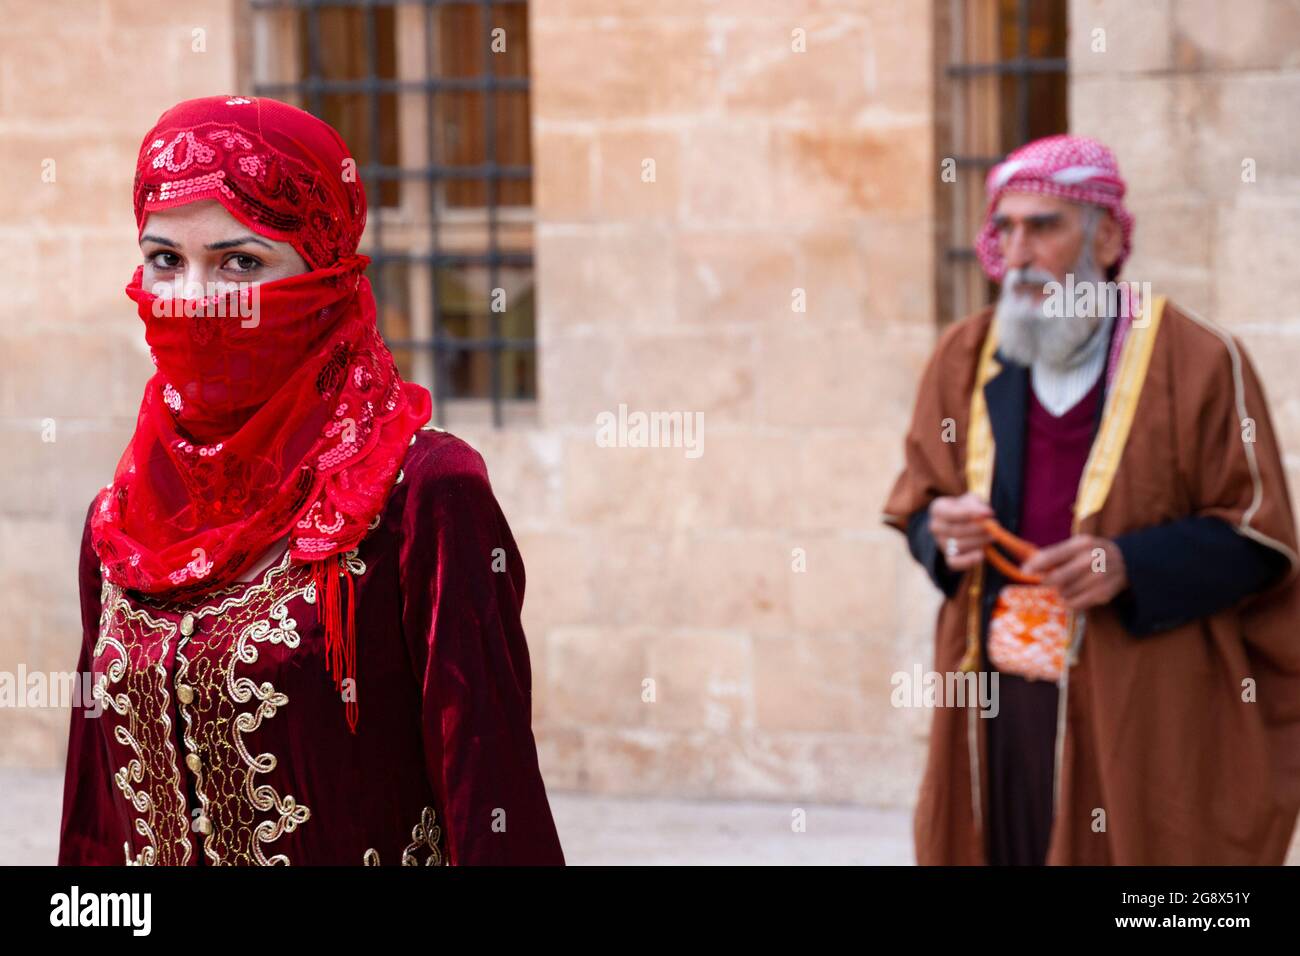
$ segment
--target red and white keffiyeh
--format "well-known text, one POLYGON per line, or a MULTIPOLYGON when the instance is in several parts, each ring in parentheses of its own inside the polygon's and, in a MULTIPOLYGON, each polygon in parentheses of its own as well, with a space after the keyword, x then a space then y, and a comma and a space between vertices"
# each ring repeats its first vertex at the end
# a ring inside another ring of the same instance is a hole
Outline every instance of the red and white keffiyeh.
POLYGON ((1001 281, 1006 271, 993 218, 999 200, 1005 192, 1029 192, 1055 196, 1075 202, 1095 205, 1109 210, 1122 230, 1123 248, 1112 270, 1115 276, 1130 253, 1134 219, 1122 202, 1127 188, 1113 153, 1105 145, 1088 137, 1062 134, 1036 140, 1014 151, 1001 163, 993 167, 986 180, 988 203, 984 223, 975 241, 975 249, 983 270, 993 281, 1001 281))

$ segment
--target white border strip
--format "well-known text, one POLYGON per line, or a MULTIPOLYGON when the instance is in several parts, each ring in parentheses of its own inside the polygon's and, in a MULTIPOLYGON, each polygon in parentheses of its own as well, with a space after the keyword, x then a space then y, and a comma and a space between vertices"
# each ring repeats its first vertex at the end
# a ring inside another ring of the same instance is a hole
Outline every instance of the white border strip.
MULTIPOLYGON (((1242 439, 1242 443, 1250 471, 1253 485, 1252 503, 1244 513, 1240 524, 1233 527, 1236 531, 1283 554, 1290 562, 1292 574, 1300 567, 1300 557, 1284 544, 1269 537, 1251 526, 1250 522, 1262 505, 1263 497, 1263 483, 1253 443, 1242 439)), ((1240 422, 1253 417, 1248 414, 1245 399, 1241 356, 1234 338, 1225 330, 1188 309, 1178 306, 1177 310, 1220 338, 1228 349, 1231 360, 1234 385, 1234 398, 1240 422)))

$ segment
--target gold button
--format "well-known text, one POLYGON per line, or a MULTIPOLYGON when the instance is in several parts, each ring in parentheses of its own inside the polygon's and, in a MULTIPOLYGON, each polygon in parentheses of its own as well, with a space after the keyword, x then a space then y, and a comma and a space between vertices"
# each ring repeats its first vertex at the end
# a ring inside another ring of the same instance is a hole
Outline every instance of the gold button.
POLYGON ((183 617, 180 623, 180 630, 183 636, 189 636, 193 633, 194 627, 194 617, 192 613, 186 613, 183 617))
POLYGON ((203 814, 195 819, 194 827, 200 834, 209 835, 212 830, 210 819, 203 814))
POLYGON ((202 769, 202 762, 198 755, 194 753, 190 753, 185 757, 185 762, 188 768, 193 772, 197 774, 202 769))
POLYGON ((191 685, 185 684, 179 684, 177 687, 177 691, 180 701, 187 705, 192 704, 194 697, 194 691, 191 685))

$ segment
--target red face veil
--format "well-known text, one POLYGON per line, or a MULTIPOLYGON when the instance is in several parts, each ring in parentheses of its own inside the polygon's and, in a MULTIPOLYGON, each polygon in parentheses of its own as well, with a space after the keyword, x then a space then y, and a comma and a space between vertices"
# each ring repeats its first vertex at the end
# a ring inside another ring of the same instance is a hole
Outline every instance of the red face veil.
MULTIPOLYGON (((149 212, 211 198, 255 232, 293 245, 312 271, 219 296, 168 299, 143 288, 140 268, 126 290, 137 306, 157 371, 146 385, 136 428, 110 484, 99 494, 91 515, 93 544, 109 580, 166 601, 192 598, 232 582, 286 533, 292 559, 318 562, 321 590, 337 596, 347 567, 337 557, 357 545, 381 510, 415 431, 431 417, 428 391, 402 381, 376 327, 375 301, 364 271, 369 259, 355 251, 367 218, 365 196, 347 147, 331 127, 309 114, 272 99, 223 96, 185 101, 163 114, 141 144, 134 186, 134 212, 141 233, 149 212)), ((348 657, 349 642, 336 641, 335 657, 348 657)), ((336 597, 334 637, 339 638, 336 597)))

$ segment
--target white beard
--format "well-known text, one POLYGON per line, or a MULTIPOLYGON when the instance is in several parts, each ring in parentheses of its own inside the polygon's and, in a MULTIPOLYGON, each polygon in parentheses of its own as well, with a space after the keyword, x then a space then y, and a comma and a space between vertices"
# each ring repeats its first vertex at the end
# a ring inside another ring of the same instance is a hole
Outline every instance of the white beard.
MULTIPOLYGON (((1105 366, 1111 318, 1098 314, 1086 315, 1070 314, 1077 305, 1069 302, 1065 316, 1047 315, 1046 300, 1017 290, 1017 282, 1031 283, 1034 288, 1055 280, 1050 274, 1029 270, 1009 270, 1006 276, 995 314, 1000 349, 1006 358, 1031 369, 1031 386, 1040 403, 1053 415, 1058 417, 1071 408, 1092 388, 1105 366)), ((1075 272, 1075 282, 1102 282, 1101 274, 1084 261, 1075 272)), ((1101 297, 1093 296, 1094 303, 1102 301, 1101 297)))
MULTIPOLYGON (((1053 316, 1046 315, 1046 299, 1037 295, 1036 291, 1022 292, 1016 287, 1023 282, 1035 290, 1056 279, 1049 273, 1031 268, 1007 270, 994 314, 1001 351, 1011 361, 1029 367, 1069 368, 1081 358, 1087 344, 1104 321, 1100 314, 1053 316)), ((1088 282, 1100 284, 1104 279, 1100 271, 1086 263, 1078 263, 1074 272, 1076 285, 1088 282)), ((1068 303, 1071 311, 1075 303, 1068 303)))

